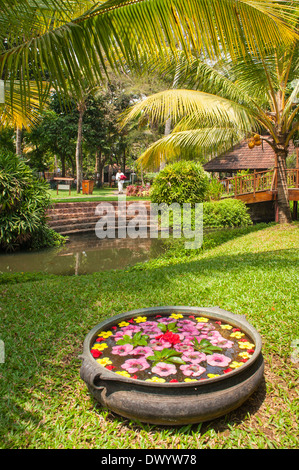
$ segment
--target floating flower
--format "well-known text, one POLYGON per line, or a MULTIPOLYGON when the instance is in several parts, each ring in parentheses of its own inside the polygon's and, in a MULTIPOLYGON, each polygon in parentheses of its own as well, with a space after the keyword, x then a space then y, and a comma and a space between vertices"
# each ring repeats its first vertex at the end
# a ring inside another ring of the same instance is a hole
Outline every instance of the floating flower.
POLYGON ((222 329, 231 330, 233 327, 231 325, 227 324, 223 325, 221 323, 220 328, 222 329))
POLYGON ((207 377, 212 378, 214 378, 220 376, 219 374, 208 373, 207 376, 207 377))
POLYGON ((198 376, 204 373, 207 370, 203 367, 202 367, 198 364, 184 364, 186 365, 181 365, 180 368, 184 375, 191 376, 198 376))
POLYGON ((133 348, 134 347, 130 344, 126 344, 122 345, 117 345, 112 348, 112 354, 122 356, 126 356, 132 352, 133 348))
POLYGON ((228 368, 222 371, 225 373, 227 373, 232 371, 232 369, 230 368, 228 368))
POLYGON ((123 321, 119 323, 118 326, 122 328, 123 327, 129 326, 131 324, 125 321, 123 321))
POLYGON ((220 339, 213 339, 209 341, 212 343, 212 344, 221 348, 227 349, 232 348, 234 344, 233 341, 227 340, 224 338, 220 339))
POLYGON ((127 372, 132 373, 133 373, 144 370, 150 367, 150 365, 143 356, 142 358, 135 358, 126 360, 124 364, 122 364, 122 368, 127 370, 127 372))
POLYGON ((170 331, 166 332, 166 333, 155 337, 156 340, 159 340, 165 343, 169 343, 172 345, 174 345, 180 342, 180 336, 177 334, 173 333, 170 331))
POLYGON ((170 316, 170 318, 177 319, 177 320, 181 318, 184 318, 183 315, 179 314, 172 313, 170 316))
POLYGON ((91 351, 90 351, 92 355, 95 359, 100 357, 103 353, 101 352, 97 349, 91 349, 91 351))
POLYGON ((182 360, 184 360, 186 362, 190 362, 193 364, 199 363, 204 361, 206 360, 206 356, 205 354, 198 351, 186 351, 182 356, 182 360))
POLYGON ((129 378, 131 377, 129 373, 126 371, 116 371, 115 373, 122 376, 129 378))
POLYGON ((105 367, 106 366, 109 364, 112 364, 112 361, 107 357, 105 357, 103 358, 95 360, 101 365, 105 367))
POLYGON ((184 381, 187 382, 198 382, 198 380, 197 379, 185 378, 184 381))
POLYGON ((115 366, 111 365, 107 365, 106 367, 105 365, 106 369, 111 370, 115 369, 115 366))
POLYGON ((228 357, 222 354, 216 353, 207 356, 207 363, 212 366, 216 366, 225 367, 231 362, 231 358, 228 357))
POLYGON ((165 348, 171 348, 171 343, 162 341, 158 339, 152 339, 149 344, 153 349, 159 351, 159 350, 163 350, 165 348))
POLYGON ((244 333, 239 332, 241 331, 237 331, 232 333, 231 332, 230 337, 233 337, 239 339, 243 337, 244 335, 244 333))
POLYGON ((134 355, 142 355, 146 357, 152 355, 153 353, 153 349, 147 346, 139 346, 135 348, 134 348, 131 353, 134 355))
POLYGON ((174 374, 176 374, 177 371, 175 365, 173 364, 168 364, 163 362, 159 362, 152 368, 152 372, 159 375, 160 376, 166 376, 174 374))
POLYGON ((174 379, 172 379, 168 382, 171 383, 178 383, 178 380, 174 379))
POLYGON ((189 340, 185 340, 185 341, 174 345, 174 349, 179 352, 193 351, 194 350, 192 345, 190 341, 189 340))
POLYGON ((99 336, 106 339, 107 338, 113 335, 114 334, 110 331, 103 331, 99 333, 98 336, 99 336))
POLYGON ((153 377, 149 379, 146 379, 146 382, 163 383, 166 381, 166 380, 162 378, 158 377, 153 377))
POLYGON ((209 321, 209 319, 205 317, 196 317, 196 321, 201 323, 205 323, 209 321))
POLYGON ((95 344, 92 349, 96 349, 100 351, 104 350, 104 349, 108 348, 108 345, 105 343, 101 343, 99 344, 95 344))
POLYGON ((244 359, 248 359, 252 356, 247 352, 249 351, 245 351, 240 353, 239 352, 239 356, 243 358, 244 359))
POLYGON ((142 323, 147 321, 147 317, 143 317, 139 316, 140 317, 134 318, 134 319, 136 323, 142 323))
POLYGON ((242 349, 250 349, 254 348, 255 345, 251 343, 247 342, 238 342, 239 348, 242 349))
POLYGON ((242 366, 243 364, 243 362, 241 362, 233 361, 232 363, 231 361, 230 367, 233 368, 237 368, 242 366))

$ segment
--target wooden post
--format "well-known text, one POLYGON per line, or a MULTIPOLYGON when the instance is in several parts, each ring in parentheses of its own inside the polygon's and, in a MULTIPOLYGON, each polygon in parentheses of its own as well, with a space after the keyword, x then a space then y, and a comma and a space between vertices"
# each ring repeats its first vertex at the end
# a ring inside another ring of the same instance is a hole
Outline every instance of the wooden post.
POLYGON ((254 168, 254 175, 253 190, 253 195, 255 198, 256 186, 256 171, 254 168))

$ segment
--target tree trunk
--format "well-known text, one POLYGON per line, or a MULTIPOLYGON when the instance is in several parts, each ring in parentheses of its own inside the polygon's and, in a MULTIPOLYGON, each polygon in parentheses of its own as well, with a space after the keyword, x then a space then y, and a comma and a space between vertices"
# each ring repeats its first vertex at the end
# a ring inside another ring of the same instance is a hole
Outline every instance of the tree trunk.
POLYGON ((22 154, 22 129, 18 127, 16 129, 16 154, 20 156, 21 158, 22 154))
POLYGON ((288 154, 287 149, 276 146, 275 151, 276 156, 277 176, 277 196, 278 216, 278 220, 279 224, 291 223, 292 219, 289 201, 288 194, 287 176, 286 167, 286 158, 288 154))
POLYGON ((80 103, 78 107, 79 112, 78 131, 77 139, 76 152, 76 168, 77 190, 78 195, 80 192, 82 180, 82 168, 81 153, 82 145, 83 123, 83 119, 85 108, 84 104, 80 103))

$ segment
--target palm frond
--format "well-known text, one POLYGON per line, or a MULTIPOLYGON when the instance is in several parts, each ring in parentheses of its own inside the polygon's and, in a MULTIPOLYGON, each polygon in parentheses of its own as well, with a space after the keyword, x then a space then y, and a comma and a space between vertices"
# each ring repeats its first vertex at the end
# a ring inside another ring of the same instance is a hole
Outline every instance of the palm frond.
POLYGON ((234 127, 209 127, 202 129, 194 129, 186 131, 177 132, 173 132, 157 141, 148 148, 138 159, 138 164, 142 163, 143 168, 155 169, 159 168, 161 162, 165 162, 169 163, 182 158, 196 160, 203 162, 207 161, 208 157, 218 155, 228 150, 234 145, 242 140, 246 137, 246 133, 234 127))

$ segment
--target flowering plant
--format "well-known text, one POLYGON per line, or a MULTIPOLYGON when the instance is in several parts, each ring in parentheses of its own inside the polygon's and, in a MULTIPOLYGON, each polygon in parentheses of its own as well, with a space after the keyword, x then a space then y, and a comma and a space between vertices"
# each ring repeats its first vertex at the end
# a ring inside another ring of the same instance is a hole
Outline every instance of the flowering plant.
POLYGON ((121 175, 119 179, 122 181, 126 180, 127 179, 125 175, 121 175))
POLYGON ((186 316, 179 314, 172 314, 168 316, 157 315, 149 319, 145 316, 140 316, 123 321, 114 326, 108 331, 100 331, 96 340, 91 349, 91 353, 95 360, 104 367, 122 376, 152 382, 162 383, 168 381, 169 383, 190 382, 212 378, 228 373, 240 367, 250 359, 255 349, 255 344, 240 329, 219 321, 193 315, 186 316))

